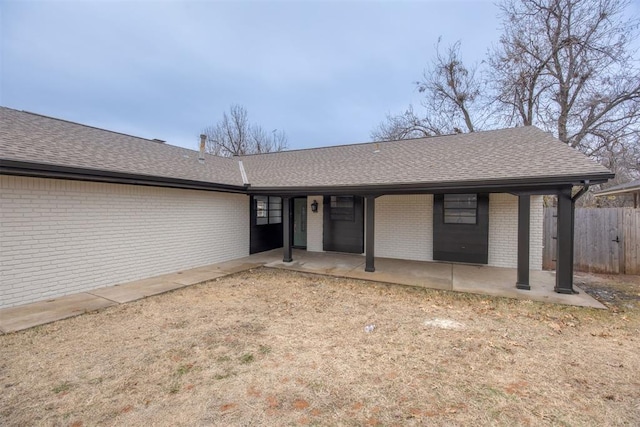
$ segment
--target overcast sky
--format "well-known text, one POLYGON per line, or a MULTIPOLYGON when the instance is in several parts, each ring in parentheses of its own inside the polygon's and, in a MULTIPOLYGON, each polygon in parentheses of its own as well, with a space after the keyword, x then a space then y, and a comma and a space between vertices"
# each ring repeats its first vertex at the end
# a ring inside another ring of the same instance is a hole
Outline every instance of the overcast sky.
POLYGON ((0 1, 1 65, 0 105, 35 112, 147 138, 157 138, 195 150, 201 129, 216 122, 233 102, 245 106, 252 121, 266 128, 286 131, 291 149, 368 141, 371 128, 383 120, 387 112, 398 112, 420 99, 412 83, 420 78, 440 35, 445 46, 461 39, 463 58, 469 62, 480 61, 500 34, 496 6, 490 1, 356 2, 312 2, 66 1, 0 1))

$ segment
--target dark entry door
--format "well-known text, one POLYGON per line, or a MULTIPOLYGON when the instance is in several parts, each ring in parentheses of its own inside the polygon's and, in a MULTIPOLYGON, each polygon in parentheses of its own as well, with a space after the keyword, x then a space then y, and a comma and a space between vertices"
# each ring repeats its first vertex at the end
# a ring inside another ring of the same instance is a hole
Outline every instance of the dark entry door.
POLYGON ((364 207, 363 198, 358 196, 324 196, 323 227, 323 249, 326 251, 331 251, 355 253, 364 253, 364 207))
POLYGON ((293 246, 297 248, 306 248, 307 244, 307 199, 306 198, 297 198, 293 199, 293 246))
POLYGON ((435 194, 434 198, 433 229, 433 256, 434 260, 488 264, 488 208, 489 198, 488 194, 435 194))

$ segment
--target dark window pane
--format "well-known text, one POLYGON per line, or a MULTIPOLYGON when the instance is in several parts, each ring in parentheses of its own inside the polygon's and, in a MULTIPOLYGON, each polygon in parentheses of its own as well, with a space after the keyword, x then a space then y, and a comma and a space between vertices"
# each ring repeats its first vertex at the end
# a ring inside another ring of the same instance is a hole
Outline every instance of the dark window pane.
POLYGON ((476 224, 477 212, 477 194, 446 194, 444 197, 444 222, 451 224, 476 224))
POLYGON ((277 224, 282 222, 282 215, 281 211, 270 211, 269 214, 269 223, 272 224, 277 224))
POLYGON ((354 200, 353 196, 331 196, 330 205, 330 216, 331 220, 348 221, 355 221, 355 211, 354 200))
POLYGON ((477 194, 445 194, 444 197, 444 206, 446 210, 450 208, 454 209, 459 208, 471 208, 475 209, 477 206, 477 194))
POLYGON ((269 209, 276 209, 281 210, 282 208, 282 204, 281 197, 269 197, 269 209))

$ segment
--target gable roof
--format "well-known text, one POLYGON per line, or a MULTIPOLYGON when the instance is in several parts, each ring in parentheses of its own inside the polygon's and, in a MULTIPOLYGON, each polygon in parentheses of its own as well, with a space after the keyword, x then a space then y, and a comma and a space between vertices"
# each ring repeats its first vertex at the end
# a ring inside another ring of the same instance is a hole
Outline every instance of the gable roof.
POLYGON ((534 127, 526 127, 398 141, 346 145, 226 158, 206 155, 203 163, 198 161, 198 152, 147 139, 136 137, 31 113, 0 107, 0 172, 36 176, 58 177, 243 192, 300 193, 318 191, 350 191, 376 188, 388 191, 435 191, 451 188, 508 188, 526 185, 559 185, 578 184, 587 178, 593 183, 604 182, 614 176, 608 170, 550 135, 534 127))
POLYGON ((243 188, 243 182, 236 160, 206 154, 203 164, 198 161, 198 152, 152 140, 136 137, 37 114, 0 107, 0 159, 5 163, 36 164, 45 169, 52 166, 68 168, 96 176, 113 174, 137 176, 141 179, 164 179, 189 182, 210 183, 243 188))

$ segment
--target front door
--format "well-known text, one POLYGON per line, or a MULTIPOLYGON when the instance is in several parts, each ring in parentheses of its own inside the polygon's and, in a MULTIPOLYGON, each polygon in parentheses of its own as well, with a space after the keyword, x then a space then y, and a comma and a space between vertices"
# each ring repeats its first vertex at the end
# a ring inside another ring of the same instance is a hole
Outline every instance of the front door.
POLYGON ((323 227, 323 249, 326 251, 332 251, 354 253, 360 254, 364 252, 364 207, 363 198, 359 196, 324 196, 323 227))
POLYGON ((434 198, 433 227, 433 260, 488 264, 488 208, 489 198, 488 194, 435 194, 434 198))
POLYGON ((293 198, 293 246, 297 248, 306 248, 307 244, 307 198, 293 198))

